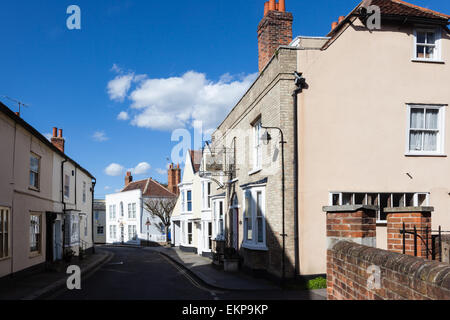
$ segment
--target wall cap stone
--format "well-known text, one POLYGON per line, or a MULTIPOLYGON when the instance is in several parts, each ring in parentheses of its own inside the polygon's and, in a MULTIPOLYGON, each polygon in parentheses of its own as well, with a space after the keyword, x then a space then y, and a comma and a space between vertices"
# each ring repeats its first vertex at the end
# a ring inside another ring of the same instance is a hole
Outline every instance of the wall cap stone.
POLYGON ((332 213, 343 212, 355 212, 361 210, 377 211, 379 209, 378 206, 366 205, 346 205, 342 206, 324 206, 323 209, 324 212, 332 213))
POLYGON ((385 208, 384 211, 386 213, 423 213, 434 212, 434 207, 398 207, 396 208, 385 208))

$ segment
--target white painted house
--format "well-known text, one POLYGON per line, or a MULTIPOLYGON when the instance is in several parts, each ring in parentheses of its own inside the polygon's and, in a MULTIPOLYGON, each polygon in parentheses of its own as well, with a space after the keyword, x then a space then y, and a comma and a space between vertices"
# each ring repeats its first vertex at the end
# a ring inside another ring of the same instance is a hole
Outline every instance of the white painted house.
MULTIPOLYGON (((134 182, 130 172, 128 172, 125 178, 125 187, 121 192, 113 194, 106 195, 106 243, 111 244, 121 244, 140 245, 146 242, 165 242, 166 238, 164 226, 158 217, 153 217, 145 208, 145 202, 153 200, 175 199, 177 195, 158 182, 150 178, 134 182)), ((171 167, 169 170, 169 178, 174 171, 180 169, 171 167)))

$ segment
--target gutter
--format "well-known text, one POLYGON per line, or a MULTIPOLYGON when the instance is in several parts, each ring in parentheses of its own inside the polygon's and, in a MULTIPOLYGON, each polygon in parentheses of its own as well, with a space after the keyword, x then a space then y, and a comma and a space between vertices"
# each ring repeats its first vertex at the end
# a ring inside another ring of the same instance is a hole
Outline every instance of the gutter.
POLYGON ((68 160, 66 157, 61 163, 61 201, 63 205, 63 225, 62 223, 63 229, 63 251, 62 253, 64 257, 65 244, 66 234, 66 216, 65 218, 66 210, 66 204, 64 196, 64 164, 69 161, 68 160))

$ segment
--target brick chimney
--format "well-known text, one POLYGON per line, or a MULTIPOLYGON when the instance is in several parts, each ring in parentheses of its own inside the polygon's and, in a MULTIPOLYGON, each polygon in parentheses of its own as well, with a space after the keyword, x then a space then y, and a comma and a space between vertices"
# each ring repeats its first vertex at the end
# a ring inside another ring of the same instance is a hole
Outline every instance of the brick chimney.
POLYGON ((133 178, 130 171, 129 170, 126 174, 125 181, 125 187, 127 187, 133 180, 133 178))
POLYGON ((179 190, 178 186, 181 182, 181 171, 179 163, 175 168, 174 164, 170 164, 168 171, 168 189, 173 193, 178 195, 179 194, 179 190))
POLYGON ((285 0, 279 0, 279 3, 276 3, 276 0, 270 0, 264 4, 264 16, 259 24, 258 29, 259 64, 259 71, 261 72, 270 60, 280 45, 288 45, 292 42, 293 34, 292 29, 293 21, 293 17, 292 13, 286 12, 285 0))
POLYGON ((65 151, 65 141, 63 137, 62 129, 59 129, 59 134, 57 135, 58 130, 55 126, 53 129, 53 135, 51 139, 51 143, 62 152, 64 153, 65 151))

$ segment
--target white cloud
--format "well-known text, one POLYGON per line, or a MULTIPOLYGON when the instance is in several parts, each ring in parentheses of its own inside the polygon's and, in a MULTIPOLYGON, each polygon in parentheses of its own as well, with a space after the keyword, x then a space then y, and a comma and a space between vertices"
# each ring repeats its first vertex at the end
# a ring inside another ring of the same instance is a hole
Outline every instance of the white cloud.
POLYGON ((116 64, 113 64, 112 68, 111 69, 112 72, 121 73, 122 73, 122 69, 116 64))
POLYGON ((119 176, 124 174, 125 168, 119 164, 113 163, 106 168, 105 169, 104 171, 107 175, 115 177, 115 176, 119 176))
POLYGON ((109 140, 109 139, 106 135, 104 131, 98 131, 94 133, 92 137, 95 141, 102 142, 109 140))
POLYGON ((118 120, 122 120, 124 121, 129 120, 129 116, 127 112, 123 111, 122 112, 121 111, 117 117, 118 120))
POLYGON ((109 82, 107 87, 109 96, 111 100, 122 101, 123 101, 131 87, 131 84, 134 78, 134 74, 129 74, 125 75, 119 75, 109 82))
POLYGON ((208 80, 206 74, 190 71, 179 77, 152 79, 142 75, 137 77, 120 80, 116 78, 109 83, 107 87, 119 87, 124 90, 111 91, 110 97, 112 100, 123 99, 130 89, 132 81, 138 84, 127 97, 131 102, 131 108, 138 112, 131 121, 131 124, 140 127, 159 130, 170 130, 192 126, 195 121, 201 121, 206 131, 216 127, 240 99, 256 78, 257 74, 234 76, 225 73, 218 82, 208 80), (113 81, 119 82, 111 85, 113 81))
POLYGON ((110 186, 106 186, 105 185, 104 190, 109 190, 112 188, 110 186))
POLYGON ((167 170, 161 169, 162 168, 159 168, 155 169, 158 174, 163 175, 167 174, 167 170))
POLYGON ((134 168, 128 170, 132 172, 132 174, 139 175, 143 175, 148 173, 151 168, 151 165, 146 162, 141 162, 143 163, 140 163, 134 168))

